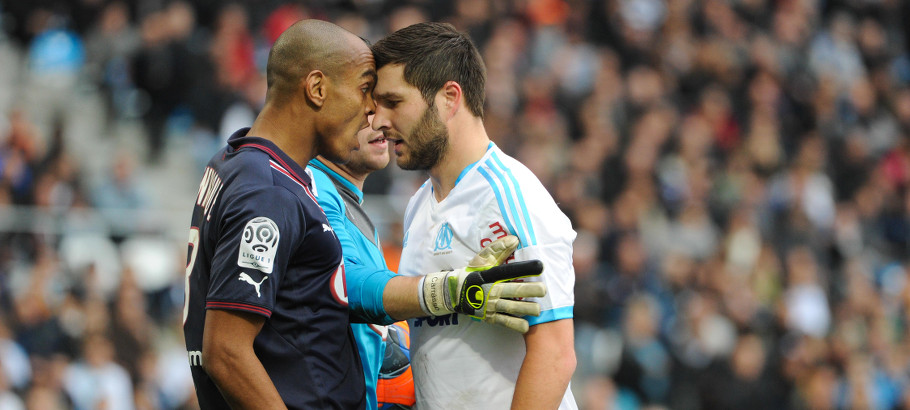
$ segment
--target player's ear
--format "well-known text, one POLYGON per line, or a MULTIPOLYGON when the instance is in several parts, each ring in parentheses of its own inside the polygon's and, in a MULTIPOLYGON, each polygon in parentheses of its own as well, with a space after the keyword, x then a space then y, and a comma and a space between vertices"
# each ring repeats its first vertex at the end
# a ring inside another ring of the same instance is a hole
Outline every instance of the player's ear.
POLYGON ((445 120, 452 118, 459 110, 463 97, 461 85, 454 81, 447 81, 443 86, 438 94, 438 95, 442 97, 442 101, 444 109, 441 113, 445 120))
POLYGON ((304 78, 301 85, 302 87, 308 102, 318 108, 320 108, 324 105, 327 93, 327 78, 323 72, 319 70, 313 70, 304 78))

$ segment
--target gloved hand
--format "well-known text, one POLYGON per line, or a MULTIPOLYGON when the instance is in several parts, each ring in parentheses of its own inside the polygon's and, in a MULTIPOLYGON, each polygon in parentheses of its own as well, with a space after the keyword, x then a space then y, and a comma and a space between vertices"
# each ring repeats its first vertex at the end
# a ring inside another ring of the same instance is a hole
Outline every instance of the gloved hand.
POLYGON ((512 298, 541 297, 546 294, 546 286, 540 282, 512 283, 506 282, 518 278, 541 275, 544 265, 538 260, 518 262, 501 266, 496 266, 509 257, 517 247, 519 242, 517 237, 510 235, 493 242, 476 255, 465 268, 427 274, 421 282, 422 300, 426 311, 434 317, 455 312, 468 315, 488 323, 497 324, 525 334, 529 327, 527 321, 519 316, 539 316, 540 308, 536 302, 512 300, 512 298))

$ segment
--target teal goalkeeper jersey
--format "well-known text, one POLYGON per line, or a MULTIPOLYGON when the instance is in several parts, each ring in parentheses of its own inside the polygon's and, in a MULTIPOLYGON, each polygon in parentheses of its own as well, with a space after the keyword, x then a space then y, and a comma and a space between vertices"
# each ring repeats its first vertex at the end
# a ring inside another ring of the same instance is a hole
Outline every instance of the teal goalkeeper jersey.
POLYGON ((382 294, 386 284, 395 274, 388 269, 382 253, 378 234, 370 219, 360 206, 364 195, 358 188, 315 158, 308 165, 306 170, 313 180, 314 193, 341 245, 346 273, 346 285, 351 313, 351 325, 363 367, 367 391, 367 409, 377 409, 376 385, 385 352, 386 325, 396 322, 383 310, 382 294))

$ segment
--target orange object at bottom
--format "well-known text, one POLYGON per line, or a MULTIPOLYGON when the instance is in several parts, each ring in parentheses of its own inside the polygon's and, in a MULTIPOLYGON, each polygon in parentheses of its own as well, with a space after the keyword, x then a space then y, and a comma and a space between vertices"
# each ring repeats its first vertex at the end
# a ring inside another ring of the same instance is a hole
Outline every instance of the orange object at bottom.
POLYGON ((410 364, 410 347, 409 328, 406 321, 400 321, 389 326, 386 341, 386 350, 377 385, 377 393, 379 408, 384 410, 399 409, 408 409, 416 403, 412 370, 410 364))

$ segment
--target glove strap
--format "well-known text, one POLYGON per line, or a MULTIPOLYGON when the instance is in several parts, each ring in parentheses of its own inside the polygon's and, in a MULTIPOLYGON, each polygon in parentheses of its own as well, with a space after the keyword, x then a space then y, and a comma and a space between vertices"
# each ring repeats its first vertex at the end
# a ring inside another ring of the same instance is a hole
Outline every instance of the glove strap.
POLYGON ((431 316, 431 313, 427 306, 427 303, 425 299, 424 292, 424 283, 426 279, 426 276, 423 276, 420 280, 418 286, 418 299, 420 307, 426 316, 431 316))
POLYGON ((436 272, 425 275, 421 280, 419 288, 421 307, 425 312, 432 316, 439 316, 455 312, 450 306, 451 302, 447 303, 448 296, 446 291, 447 285, 446 276, 452 271, 436 272))

